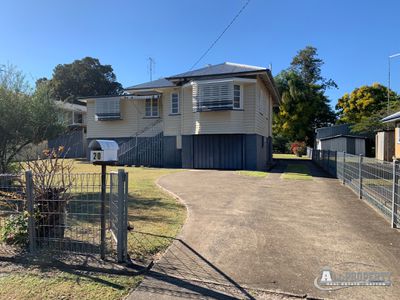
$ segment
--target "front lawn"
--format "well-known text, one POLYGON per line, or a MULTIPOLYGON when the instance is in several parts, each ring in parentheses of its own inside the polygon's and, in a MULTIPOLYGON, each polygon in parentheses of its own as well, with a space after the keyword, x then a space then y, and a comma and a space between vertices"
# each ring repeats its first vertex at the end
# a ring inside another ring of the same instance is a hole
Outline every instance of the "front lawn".
POLYGON ((284 172, 281 176, 282 179, 306 180, 312 180, 312 176, 309 169, 306 165, 302 164, 288 164, 284 172))
MULTIPOLYGON (((14 267, 8 263, 2 263, 0 254, 0 299, 121 299, 140 283, 143 276, 119 275, 96 272, 62 270, 55 268, 46 268, 35 265, 28 270, 19 266, 14 267)), ((164 175, 180 171, 168 169, 124 167, 129 174, 129 224, 135 228, 128 236, 129 251, 132 255, 139 253, 143 256, 154 255, 165 250, 179 232, 186 218, 186 208, 175 199, 158 188, 155 183, 158 178, 164 175), (171 237, 162 239, 160 236, 171 237)), ((84 162, 74 161, 74 173, 83 173, 100 172, 100 167, 84 162)), ((107 171, 115 171, 122 167, 109 167, 107 171)))
POLYGON ((286 154, 278 153, 274 153, 273 156, 274 159, 295 159, 300 160, 298 159, 305 160, 309 160, 309 158, 305 155, 299 157, 293 154, 286 154))

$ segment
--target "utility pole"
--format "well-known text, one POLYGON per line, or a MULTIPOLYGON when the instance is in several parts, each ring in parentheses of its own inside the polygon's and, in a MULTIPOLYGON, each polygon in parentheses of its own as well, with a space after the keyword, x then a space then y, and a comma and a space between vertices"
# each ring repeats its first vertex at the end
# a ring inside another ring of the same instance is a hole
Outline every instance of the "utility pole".
POLYGON ((153 58, 151 57, 148 58, 149 63, 149 67, 150 81, 152 81, 154 68, 155 64, 155 62, 153 58))

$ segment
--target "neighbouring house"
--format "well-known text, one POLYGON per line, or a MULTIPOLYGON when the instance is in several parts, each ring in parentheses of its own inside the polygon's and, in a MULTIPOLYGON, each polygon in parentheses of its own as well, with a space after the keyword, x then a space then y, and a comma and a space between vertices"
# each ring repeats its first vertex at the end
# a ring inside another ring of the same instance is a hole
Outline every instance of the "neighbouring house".
POLYGON ((380 159, 390 161, 394 158, 400 158, 400 111, 390 115, 380 120, 384 123, 393 123, 395 128, 391 130, 384 131, 378 132, 376 136, 377 144, 377 158, 380 159))
POLYGON ((235 169, 263 170, 272 164, 272 119, 273 107, 279 105, 280 97, 269 69, 260 67, 231 63, 222 63, 126 88, 123 96, 87 97, 81 100, 87 102, 87 136, 88 142, 94 139, 112 139, 119 143, 119 163, 126 165, 138 165, 191 168, 235 169))
POLYGON ((86 129, 86 118, 87 111, 85 103, 71 103, 59 101, 54 101, 59 109, 59 121, 66 126, 67 130, 56 138, 48 141, 48 148, 57 148, 60 146, 64 146, 64 151, 63 152, 66 158, 82 158, 86 157, 87 146, 86 129))
POLYGON ((316 135, 315 148, 318 150, 329 150, 334 151, 345 152, 350 154, 361 155, 366 155, 366 137, 358 134, 351 133, 351 129, 349 124, 340 124, 316 129, 316 135))

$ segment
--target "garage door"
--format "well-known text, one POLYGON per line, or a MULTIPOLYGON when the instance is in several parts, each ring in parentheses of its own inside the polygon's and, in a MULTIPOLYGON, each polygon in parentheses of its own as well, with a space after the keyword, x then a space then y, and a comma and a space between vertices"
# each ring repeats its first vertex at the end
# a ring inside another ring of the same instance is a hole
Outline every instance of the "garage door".
POLYGON ((207 169, 243 169, 243 153, 244 139, 243 135, 197 135, 193 137, 193 164, 194 168, 207 169))

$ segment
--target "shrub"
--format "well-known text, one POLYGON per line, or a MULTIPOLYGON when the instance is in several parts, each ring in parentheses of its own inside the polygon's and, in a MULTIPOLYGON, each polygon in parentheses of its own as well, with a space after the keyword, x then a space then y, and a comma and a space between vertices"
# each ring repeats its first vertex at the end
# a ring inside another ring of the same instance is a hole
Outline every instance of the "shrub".
POLYGON ((291 152, 296 155, 299 156, 306 154, 306 143, 303 141, 296 141, 291 144, 291 152))
MULTIPOLYGON (((71 174, 73 166, 71 161, 64 160, 61 154, 65 148, 61 147, 57 149, 47 150, 43 151, 43 159, 30 160, 20 164, 20 168, 31 170, 33 174, 33 195, 35 200, 34 209, 34 216, 36 228, 36 234, 38 238, 46 237, 59 238, 64 238, 65 221, 67 210, 67 206, 72 197, 71 190, 73 183, 73 178, 71 174)), ((14 213, 4 219, 4 225, 1 229, 0 234, 0 240, 10 245, 19 245, 23 246, 28 244, 28 214, 25 201, 19 201, 25 198, 19 198, 27 193, 26 188, 27 182, 18 176, 14 177, 8 176, 4 180, 10 181, 2 186, 20 186, 20 190, 15 189, 2 191, 8 193, 9 201, 4 202, 14 213)))
POLYGON ((276 153, 289 153, 289 149, 288 149, 287 145, 289 142, 289 140, 285 137, 281 135, 274 135, 272 140, 273 144, 273 151, 276 153))
POLYGON ((65 220, 67 212, 66 209, 69 201, 72 197, 70 192, 73 185, 73 178, 71 174, 73 167, 73 163, 64 159, 63 155, 64 147, 60 147, 57 149, 43 150, 44 159, 40 159, 27 161, 24 166, 33 172, 33 178, 34 196, 36 200, 35 211, 35 218, 37 234, 39 238, 44 237, 63 238, 66 225, 65 220))
POLYGON ((18 214, 13 214, 7 217, 0 233, 0 239, 4 242, 9 245, 13 245, 26 246, 28 243, 28 214, 25 210, 25 212, 18 214))

